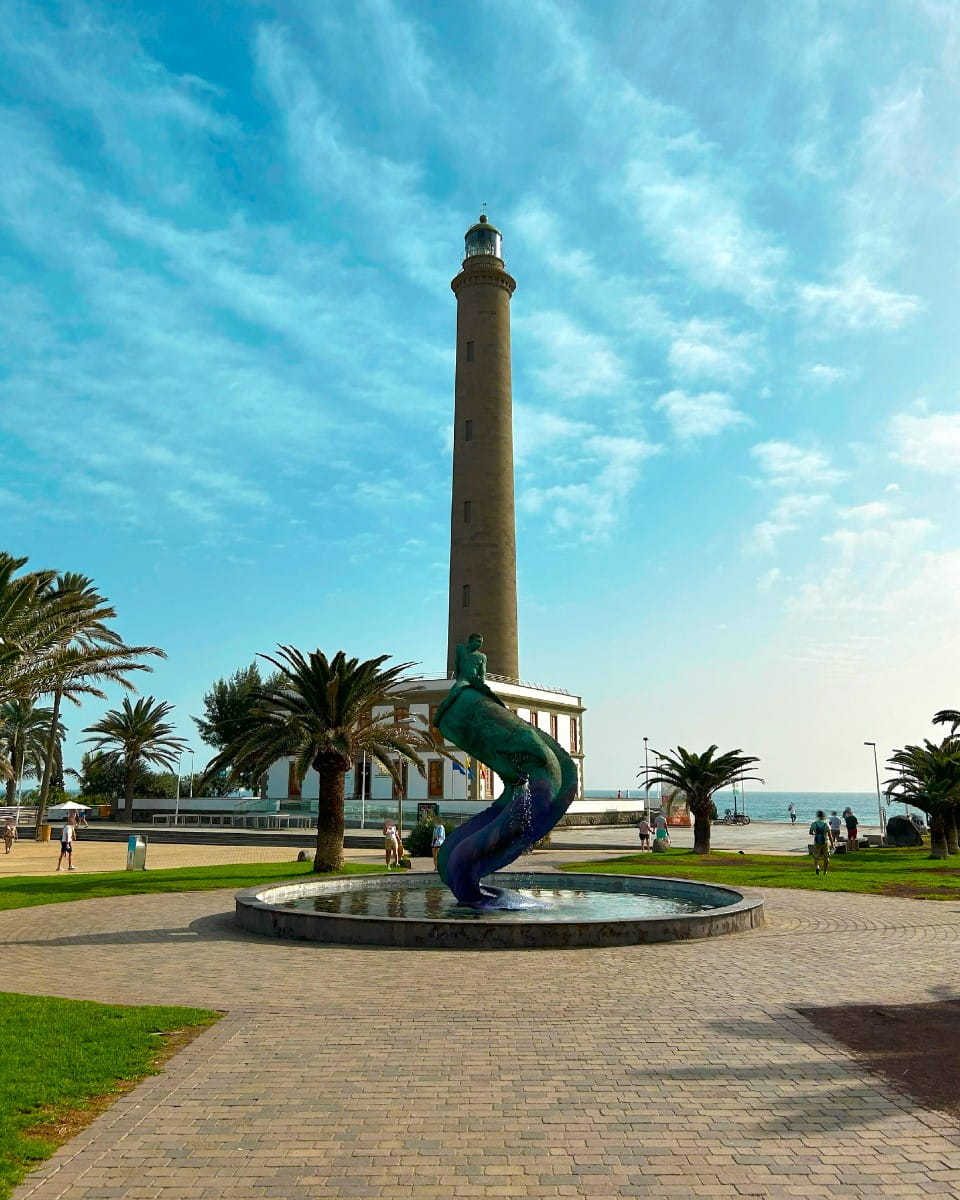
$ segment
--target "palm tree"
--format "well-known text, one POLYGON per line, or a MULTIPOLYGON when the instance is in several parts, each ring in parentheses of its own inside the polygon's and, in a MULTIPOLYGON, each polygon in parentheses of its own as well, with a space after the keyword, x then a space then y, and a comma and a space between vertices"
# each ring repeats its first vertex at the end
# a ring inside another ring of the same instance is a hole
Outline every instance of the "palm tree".
POLYGON ((760 761, 757 757, 744 755, 738 748, 715 757, 717 746, 713 745, 703 754, 692 754, 680 745, 675 752, 659 754, 659 761, 648 779, 650 783, 665 784, 685 793, 689 807, 694 815, 694 853, 705 854, 710 853, 712 798, 715 792, 735 782, 750 780, 763 782, 759 777, 746 774, 751 765, 760 761))
POLYGON ((952 709, 945 709, 937 712, 933 718, 933 724, 951 724, 950 736, 957 734, 960 729, 960 710, 952 709))
POLYGON ((361 661, 338 651, 330 660, 318 649, 307 656, 292 646, 279 646, 276 657, 260 655, 279 670, 278 681, 255 694, 255 722, 236 736, 208 765, 202 783, 224 768, 260 775, 281 757, 294 756, 296 774, 301 780, 312 766, 319 778, 317 837, 314 872, 340 871, 343 864, 344 811, 344 782, 347 771, 365 754, 383 767, 399 785, 399 763, 408 762, 424 772, 420 751, 440 748, 428 727, 418 728, 416 718, 395 719, 393 714, 394 690, 411 662, 381 669, 389 655, 361 661), (388 715, 372 716, 374 708, 390 705, 388 715))
POLYGON ((131 690, 136 690, 127 677, 131 672, 153 670, 150 666, 137 660, 144 655, 166 657, 164 651, 154 646, 128 646, 105 622, 116 618, 116 612, 96 590, 91 579, 79 573, 67 572, 58 576, 41 592, 40 602, 56 611, 66 607, 71 618, 59 626, 49 652, 59 661, 60 670, 55 672, 52 679, 53 704, 49 726, 46 757, 40 787, 37 820, 38 837, 48 799, 54 761, 54 750, 61 705, 64 698, 79 706, 82 695, 105 699, 106 695, 99 684, 114 683, 131 690))
MULTIPOLYGON (((35 708, 31 700, 14 699, 0 704, 0 747, 9 771, 6 780, 6 804, 15 804, 19 780, 26 774, 32 773, 36 763, 41 760, 47 748, 47 734, 52 715, 52 708, 35 708)), ((56 729, 61 739, 66 734, 62 724, 58 723, 56 729)))
POLYGON ((83 730, 95 736, 83 740, 94 743, 94 749, 105 762, 122 764, 124 771, 124 819, 129 822, 133 816, 134 787, 139 770, 147 763, 171 770, 187 746, 186 740, 174 734, 174 726, 164 719, 172 712, 173 705, 146 696, 133 703, 124 697, 121 709, 108 711, 99 721, 83 730))
POLYGON ((927 813, 930 820, 931 842, 931 858, 944 859, 951 853, 957 853, 957 809, 960 805, 960 742, 953 738, 947 738, 939 746, 925 738, 923 746, 908 745, 888 758, 888 766, 897 771, 897 775, 885 782, 887 796, 912 805, 927 813))

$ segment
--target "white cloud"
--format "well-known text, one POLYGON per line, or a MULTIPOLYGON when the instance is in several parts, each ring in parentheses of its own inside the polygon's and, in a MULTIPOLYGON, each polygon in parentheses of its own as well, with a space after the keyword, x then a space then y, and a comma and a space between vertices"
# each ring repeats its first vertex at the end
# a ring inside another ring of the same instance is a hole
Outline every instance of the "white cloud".
POLYGON ((733 405, 731 398, 724 393, 714 392, 691 394, 678 390, 672 390, 659 398, 653 406, 656 410, 665 412, 676 436, 683 440, 690 440, 717 435, 727 429, 750 424, 750 419, 733 405))
POLYGON ((805 375, 808 380, 818 386, 830 386, 848 377, 850 372, 846 369, 819 363, 807 365, 805 375))
POLYGON ((777 486, 794 488, 815 485, 828 485, 843 479, 843 473, 832 466, 824 454, 817 450, 804 448, 785 441, 770 441, 752 446, 750 453, 756 460, 765 482, 777 486))
POLYGON ((702 286, 732 293, 757 306, 766 306, 775 300, 787 259, 786 251, 768 234, 749 220, 731 186, 706 170, 676 174, 664 159, 644 156, 629 161, 624 180, 624 199, 630 206, 638 208, 654 247, 670 262, 681 269, 702 286))
POLYGON ((737 382, 750 375, 754 369, 752 359, 757 355, 757 339, 753 334, 732 332, 725 322, 694 318, 679 328, 670 346, 668 361, 674 375, 684 378, 698 379, 703 378, 731 383, 737 382))
POLYGON ((960 472, 960 411, 954 412, 922 414, 900 413, 892 418, 889 429, 894 445, 890 456, 903 464, 938 474, 955 474, 960 472))
POLYGON ((824 543, 837 547, 845 561, 870 552, 875 552, 897 558, 902 554, 915 549, 933 528, 931 521, 921 518, 911 518, 880 524, 872 523, 855 528, 839 528, 823 537, 824 543))
POLYGON ((781 569, 777 567, 773 567, 758 578, 757 583, 757 590, 763 593, 769 592, 778 584, 783 580, 783 573, 781 569))
POLYGON ((889 504, 879 501, 873 501, 841 510, 841 515, 844 519, 855 521, 859 523, 874 523, 885 519, 890 516, 892 510, 889 504))
MULTIPOLYGON (((595 433, 585 439, 574 442, 568 453, 576 459, 576 474, 589 476, 579 481, 542 488, 521 486, 517 507, 522 514, 543 517, 552 529, 584 541, 601 541, 611 534, 639 478, 643 462, 660 451, 660 447, 641 438, 621 437, 595 433)), ((561 460, 561 475, 566 467, 561 460)))
POLYGON ((830 284, 803 284, 798 286, 797 293, 801 308, 811 320, 821 320, 830 325, 858 332, 872 328, 890 330, 900 328, 922 312, 923 305, 919 297, 881 287, 864 274, 848 276, 830 284))
POLYGON ((800 529, 804 521, 819 511, 828 503, 829 497, 824 494, 790 493, 781 497, 773 507, 767 519, 756 524, 752 529, 745 545, 750 552, 764 554, 772 553, 781 538, 800 529))
POLYGON ((587 439, 595 430, 586 422, 573 420, 549 410, 518 403, 514 405, 514 449, 515 463, 519 465, 560 443, 587 439))
POLYGON ((625 366, 607 336, 588 331, 564 313, 553 311, 541 311, 514 321, 514 326, 522 333, 533 337, 540 345, 535 360, 547 365, 535 367, 532 373, 547 394, 569 400, 608 395, 623 388, 626 378, 625 366))

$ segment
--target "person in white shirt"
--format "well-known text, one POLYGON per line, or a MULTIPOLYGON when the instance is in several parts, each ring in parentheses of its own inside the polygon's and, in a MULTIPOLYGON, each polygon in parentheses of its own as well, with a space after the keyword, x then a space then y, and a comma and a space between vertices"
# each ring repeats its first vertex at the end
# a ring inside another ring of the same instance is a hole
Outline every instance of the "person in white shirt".
POLYGON ((76 840, 76 817, 71 813, 61 832, 60 853, 56 870, 61 871, 64 858, 68 860, 68 869, 71 871, 76 869, 72 859, 74 845, 76 840))

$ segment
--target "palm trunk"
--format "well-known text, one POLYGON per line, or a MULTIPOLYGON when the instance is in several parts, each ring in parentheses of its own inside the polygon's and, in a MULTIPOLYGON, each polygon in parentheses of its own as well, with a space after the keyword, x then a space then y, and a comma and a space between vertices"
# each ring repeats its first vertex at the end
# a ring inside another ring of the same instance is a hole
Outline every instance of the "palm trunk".
POLYGON ((134 787, 137 773, 137 764, 135 760, 132 762, 128 760, 125 765, 124 786, 124 821, 132 824, 133 816, 134 787))
POLYGON ((339 761, 335 763, 317 759, 313 764, 319 776, 319 789, 316 850, 313 868, 314 872, 335 872, 343 869, 344 816, 344 793, 346 770, 339 761))
POLYGON ((6 781, 6 803, 11 806, 17 804, 17 793, 21 784, 24 766, 24 747, 19 738, 11 745, 10 756, 10 763, 12 770, 12 777, 6 781))
POLYGON ((40 790, 36 822, 38 837, 40 825, 43 821, 46 811, 54 765, 59 715, 62 699, 62 688, 55 689, 53 711, 47 742, 43 773, 40 790))
POLYGON ((937 809, 931 812, 930 818, 931 851, 929 857, 933 859, 946 859, 949 853, 944 815, 941 810, 937 809))
POLYGON ((955 806, 951 805, 946 811, 944 815, 946 840, 949 855, 955 855, 960 854, 960 845, 958 843, 957 811, 955 806))
POLYGON ((705 806, 698 805, 694 811, 694 852, 700 854, 709 854, 711 845, 711 832, 710 803, 709 798, 705 806))

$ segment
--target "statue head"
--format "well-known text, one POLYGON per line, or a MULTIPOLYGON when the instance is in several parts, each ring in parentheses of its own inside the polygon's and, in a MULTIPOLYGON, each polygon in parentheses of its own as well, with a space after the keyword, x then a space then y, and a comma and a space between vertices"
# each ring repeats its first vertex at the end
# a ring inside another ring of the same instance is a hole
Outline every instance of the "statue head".
POLYGON ((468 638, 468 646, 474 650, 479 649, 483 643, 483 635, 474 631, 468 638))

